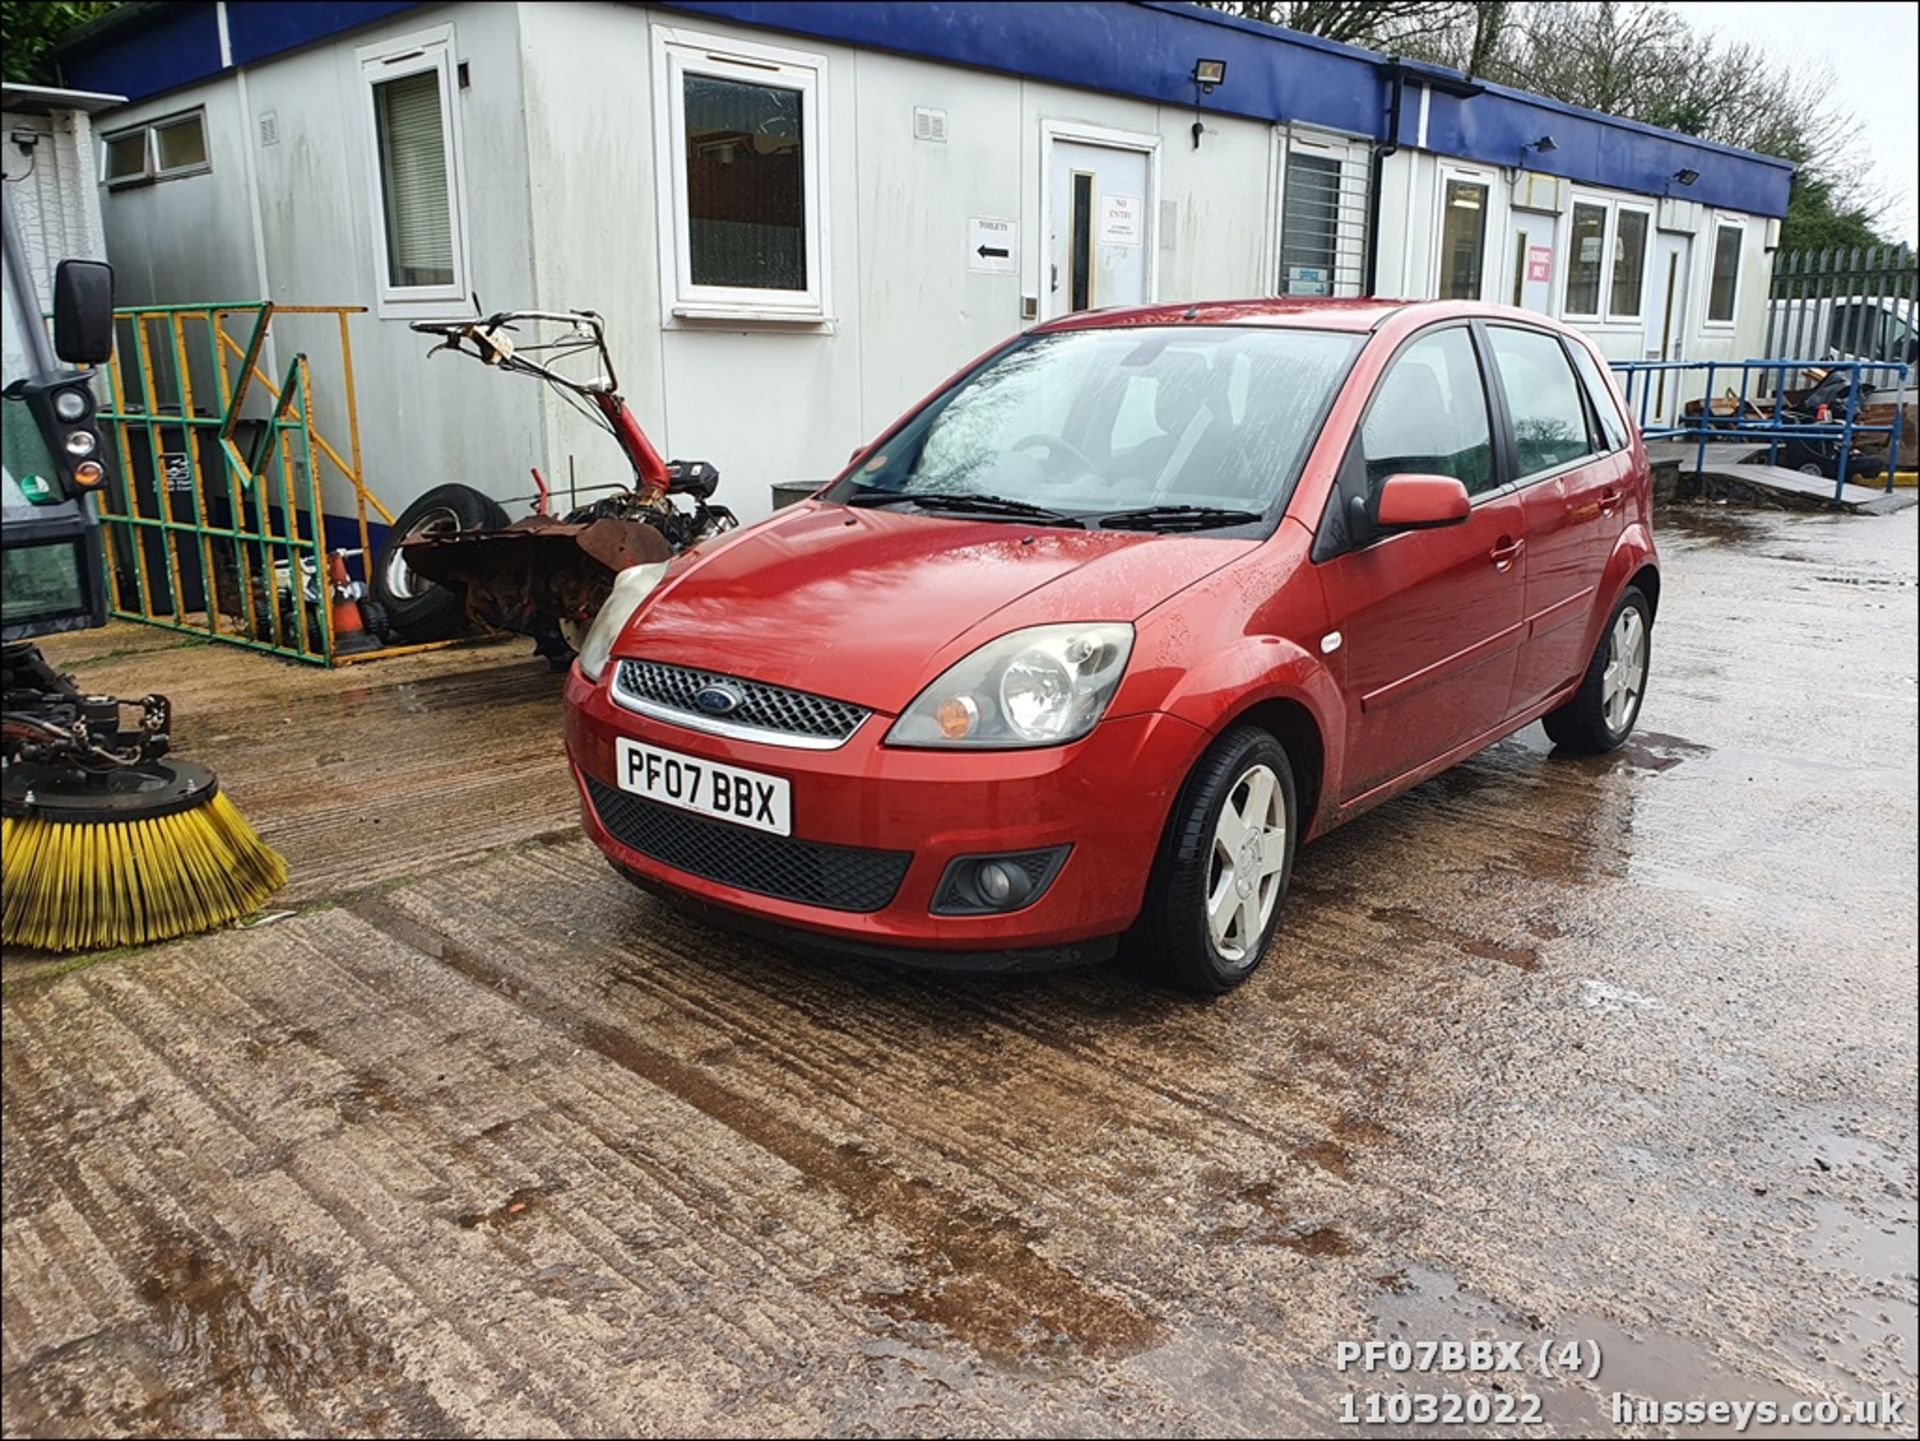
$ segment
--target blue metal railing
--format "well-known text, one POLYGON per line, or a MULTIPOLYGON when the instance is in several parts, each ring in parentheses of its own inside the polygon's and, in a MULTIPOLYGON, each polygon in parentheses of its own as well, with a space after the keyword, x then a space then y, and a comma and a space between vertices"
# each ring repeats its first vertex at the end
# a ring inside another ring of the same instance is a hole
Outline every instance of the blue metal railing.
POLYGON ((1909 366, 1890 362, 1774 360, 1739 361, 1613 361, 1630 410, 1646 439, 1698 440, 1695 476, 1704 471, 1707 444, 1724 441, 1767 442, 1767 464, 1778 464, 1782 441, 1801 440, 1836 446, 1835 499, 1842 497, 1857 435, 1887 435, 1885 489, 1892 490, 1897 459, 1901 416, 1900 398, 1909 366), (1804 370, 1850 373, 1844 414, 1825 422, 1788 419, 1785 412, 1786 372, 1804 370), (1889 424, 1871 426, 1858 422, 1862 376, 1868 372, 1893 372, 1894 410, 1889 424), (1679 398, 1681 372, 1705 372, 1698 412, 1688 416, 1679 398), (1732 415, 1715 415, 1716 377, 1729 380, 1736 370, 1740 374, 1736 407, 1732 415), (1763 407, 1749 398, 1755 376, 1771 376, 1771 413, 1758 421, 1746 413, 1763 407), (1651 417, 1657 387, 1663 394, 1668 383, 1674 384, 1675 422, 1664 425, 1651 417))

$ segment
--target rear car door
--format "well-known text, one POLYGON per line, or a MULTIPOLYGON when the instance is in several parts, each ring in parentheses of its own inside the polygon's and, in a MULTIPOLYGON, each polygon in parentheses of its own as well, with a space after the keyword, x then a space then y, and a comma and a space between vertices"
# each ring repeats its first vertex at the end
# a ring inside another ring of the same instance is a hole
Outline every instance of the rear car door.
POLYGON ((1520 653, 1515 686, 1516 711, 1543 700, 1574 681, 1587 664, 1589 624, 1601 575, 1624 523, 1631 460, 1623 440, 1611 443, 1576 371, 1570 345, 1557 333, 1506 324, 1484 326, 1494 371, 1493 399, 1503 422, 1499 427, 1524 511, 1528 552, 1524 592, 1526 632, 1520 653))
POLYGON ((1321 645, 1335 644, 1348 705, 1348 745, 1341 783, 1343 802, 1386 784, 1500 724, 1510 713, 1523 620, 1525 515, 1500 468, 1479 345, 1464 321, 1422 332, 1407 342, 1386 369, 1351 446, 1314 547, 1333 630, 1321 645), (1473 503, 1468 519, 1445 527, 1357 537, 1338 511, 1361 496, 1375 515, 1380 489, 1390 476, 1403 473, 1451 475, 1463 483, 1473 503))

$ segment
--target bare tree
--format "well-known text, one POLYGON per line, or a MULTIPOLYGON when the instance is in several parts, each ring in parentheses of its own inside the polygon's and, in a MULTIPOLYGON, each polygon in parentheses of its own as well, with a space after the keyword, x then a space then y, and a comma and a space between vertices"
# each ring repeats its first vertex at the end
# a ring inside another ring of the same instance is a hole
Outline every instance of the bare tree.
POLYGON ((1201 0, 1214 8, 1255 20, 1351 44, 1378 49, 1397 49, 1436 41, 1459 28, 1477 6, 1468 0, 1201 0))

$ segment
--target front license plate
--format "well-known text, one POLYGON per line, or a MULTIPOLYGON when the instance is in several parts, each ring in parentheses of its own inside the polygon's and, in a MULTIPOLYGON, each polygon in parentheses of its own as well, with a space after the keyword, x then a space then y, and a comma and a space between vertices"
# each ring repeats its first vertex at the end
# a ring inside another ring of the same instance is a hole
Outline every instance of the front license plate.
POLYGON ((785 836, 791 834, 790 784, 787 779, 698 759, 622 737, 616 744, 617 782, 621 788, 644 798, 709 817, 785 836))

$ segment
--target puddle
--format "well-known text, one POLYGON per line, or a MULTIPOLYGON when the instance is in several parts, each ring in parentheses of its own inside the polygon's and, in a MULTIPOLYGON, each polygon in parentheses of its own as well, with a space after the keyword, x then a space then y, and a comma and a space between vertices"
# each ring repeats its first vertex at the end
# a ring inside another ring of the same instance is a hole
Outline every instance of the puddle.
POLYGON ((1680 502, 1661 506, 1655 516, 1655 534, 1676 532, 1691 539, 1713 544, 1737 544, 1754 538, 1765 528, 1761 522, 1723 503, 1713 502, 1680 502))
MULTIPOLYGON (((254 1245, 227 1256, 198 1240, 167 1235, 148 1257, 134 1290, 157 1324, 140 1344, 165 1380, 136 1413, 93 1417, 115 1429, 178 1435, 215 1432, 257 1434, 283 1426, 289 1415, 298 1431, 447 1434, 456 1425, 418 1382, 407 1378, 386 1341, 377 1340, 352 1301, 323 1274, 304 1271, 286 1252, 254 1245)), ((9 1427, 48 1432, 67 1428, 34 1423, 30 1409, 10 1414, 9 1427)), ((9 1386, 10 1411, 20 1396, 9 1386)))
POLYGON ((1431 941, 1452 945, 1471 955, 1500 962, 1524 970, 1534 970, 1538 964, 1539 954, 1536 947, 1510 945, 1475 935, 1429 918, 1421 912, 1406 907, 1387 907, 1370 910, 1371 917, 1390 926, 1401 939, 1419 942, 1431 941))

